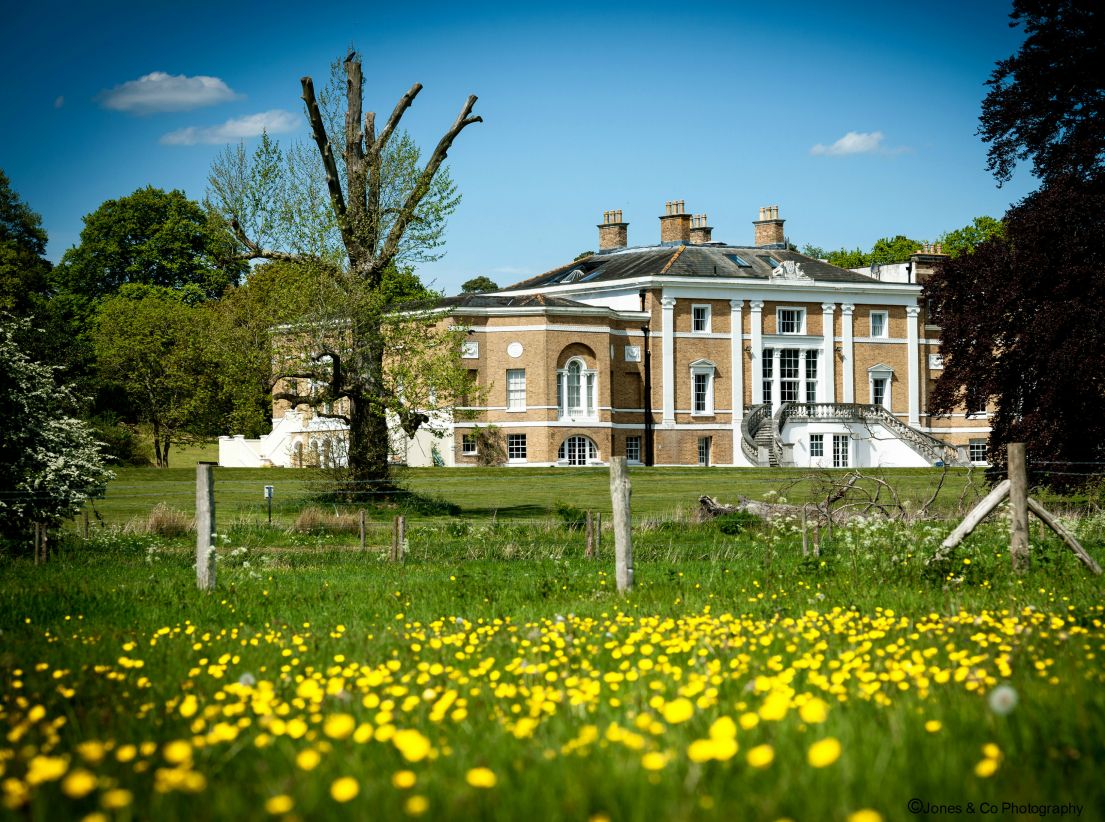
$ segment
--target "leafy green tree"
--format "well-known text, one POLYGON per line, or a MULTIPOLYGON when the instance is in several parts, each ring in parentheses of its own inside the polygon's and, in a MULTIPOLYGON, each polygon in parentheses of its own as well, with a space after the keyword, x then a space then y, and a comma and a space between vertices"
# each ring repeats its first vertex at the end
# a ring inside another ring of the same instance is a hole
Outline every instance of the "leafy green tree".
POLYGON ((870 255, 869 264, 885 264, 905 262, 909 260, 910 256, 922 247, 923 243, 901 235, 897 235, 892 238, 881 238, 875 242, 870 255))
POLYGON ((1010 26, 1024 28, 1025 40, 1016 54, 999 62, 987 82, 990 90, 982 103, 979 132, 984 142, 989 143, 987 167, 1001 184, 1011 179, 1017 163, 1031 159, 1033 174, 1046 184, 1068 175, 1087 180, 1102 169, 1105 158, 1105 91, 1101 69, 1105 40, 1105 20, 1100 3, 1095 0, 1014 0, 1010 26))
POLYGON ((491 292, 499 289, 498 285, 488 277, 481 275, 468 280, 461 285, 461 294, 471 294, 491 292))
POLYGON ((113 474, 105 467, 104 456, 88 424, 70 416, 77 404, 71 388, 56 384, 53 368, 29 359, 18 339, 25 335, 27 322, 7 315, 0 317, 0 400, 9 424, 0 425, 0 530, 6 536, 25 536, 34 523, 53 525, 76 514, 87 500, 102 496, 113 474))
POLYGON ((858 248, 851 250, 842 248, 835 251, 831 251, 826 254, 824 258, 830 263, 839 267, 848 269, 866 267, 870 265, 871 261, 870 254, 864 252, 858 248))
POLYGON ((129 284, 101 303, 97 311, 97 323, 93 338, 96 360, 103 379, 116 386, 126 395, 138 420, 151 426, 157 467, 168 467, 171 444, 218 432, 224 413, 217 380, 213 378, 216 368, 205 342, 208 332, 207 315, 202 307, 204 293, 195 287, 177 290, 156 286, 129 284))
POLYGON ((44 258, 48 236, 41 224, 41 217, 27 206, 13 190, 6 175, 0 169, 0 311, 24 317, 41 311, 48 289, 47 278, 52 265, 44 258))
POLYGON ((806 256, 816 259, 826 259, 828 253, 823 248, 807 243, 801 247, 800 252, 806 256))
POLYGON ((254 268, 241 285, 229 287, 221 300, 209 302, 204 308, 210 314, 209 354, 215 366, 211 376, 218 381, 229 408, 226 424, 230 431, 257 438, 271 429, 272 392, 278 378, 274 373, 273 364, 277 358, 276 344, 281 336, 277 328, 296 324, 306 316, 317 298, 319 272, 309 266, 282 262, 269 262, 254 268))
POLYGON ((432 343, 423 317, 409 311, 409 301, 387 286, 389 274, 400 275, 415 263, 439 257, 445 221, 460 199, 442 164, 460 131, 482 119, 470 114, 477 98, 470 96, 423 166, 417 146, 397 126, 422 87, 416 83, 400 100, 378 133, 375 114, 362 112, 364 80, 359 56, 352 51, 340 66, 336 65, 324 93, 317 97, 311 77, 300 81, 315 149, 294 143, 286 152, 267 137, 251 156, 241 148, 225 152, 211 167, 209 201, 238 245, 239 258, 335 264, 338 272, 322 281, 324 297, 297 339, 311 351, 283 369, 290 381, 273 398, 311 407, 319 414, 342 419, 349 428, 348 461, 353 487, 385 486, 388 480, 389 444, 387 416, 396 416, 409 436, 429 420, 433 408, 456 404, 467 385, 462 378, 447 381, 437 390, 418 391, 411 381, 423 374, 441 374, 438 368, 415 369, 419 357, 450 356, 459 375, 460 337, 447 330, 432 343), (384 363, 398 365, 407 372, 403 381, 390 378, 384 363), (411 318, 411 334, 395 333, 396 324, 404 316, 411 318))
POLYGON ((953 258, 966 253, 971 253, 982 243, 992 238, 1004 236, 1004 222, 988 216, 975 217, 972 223, 961 228, 946 232, 939 237, 937 241, 944 253, 953 258))
POLYGON ((201 205, 189 199, 179 189, 168 192, 147 186, 128 196, 104 202, 97 210, 85 217, 79 245, 68 250, 52 274, 52 285, 56 291, 78 295, 92 301, 111 295, 127 284, 140 284, 177 289, 193 286, 207 299, 218 298, 228 286, 238 282, 245 269, 243 261, 234 259, 236 250, 201 205))

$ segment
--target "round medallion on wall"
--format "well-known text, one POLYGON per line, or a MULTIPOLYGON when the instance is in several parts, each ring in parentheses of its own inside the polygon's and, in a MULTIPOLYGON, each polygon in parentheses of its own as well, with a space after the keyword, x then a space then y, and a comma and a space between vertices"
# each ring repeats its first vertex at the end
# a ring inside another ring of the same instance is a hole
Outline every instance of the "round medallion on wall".
POLYGON ((508 355, 513 358, 518 358, 522 355, 524 350, 522 344, 519 342, 511 342, 507 349, 508 355))

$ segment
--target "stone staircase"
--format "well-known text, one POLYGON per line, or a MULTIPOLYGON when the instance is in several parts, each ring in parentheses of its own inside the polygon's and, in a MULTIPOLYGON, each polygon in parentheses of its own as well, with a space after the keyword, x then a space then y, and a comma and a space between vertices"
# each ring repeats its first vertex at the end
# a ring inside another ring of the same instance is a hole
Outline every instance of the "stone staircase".
POLYGON ((758 450, 766 447, 768 456, 768 465, 772 467, 778 467, 779 463, 775 454, 774 444, 775 436, 774 427, 770 418, 759 427, 755 435, 754 439, 757 449, 757 453, 763 453, 758 450))

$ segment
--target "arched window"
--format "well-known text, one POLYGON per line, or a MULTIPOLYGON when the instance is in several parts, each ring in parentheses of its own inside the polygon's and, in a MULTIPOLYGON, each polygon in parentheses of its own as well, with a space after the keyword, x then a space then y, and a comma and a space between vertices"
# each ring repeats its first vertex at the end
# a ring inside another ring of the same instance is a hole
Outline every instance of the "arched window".
POLYGON ((587 437, 578 435, 567 438, 561 445, 558 454, 558 460, 574 466, 582 466, 598 459, 598 451, 594 442, 587 437))
POLYGON ((574 357, 558 373, 558 408, 560 418, 594 418, 597 414, 596 371, 586 368, 582 360, 574 357))

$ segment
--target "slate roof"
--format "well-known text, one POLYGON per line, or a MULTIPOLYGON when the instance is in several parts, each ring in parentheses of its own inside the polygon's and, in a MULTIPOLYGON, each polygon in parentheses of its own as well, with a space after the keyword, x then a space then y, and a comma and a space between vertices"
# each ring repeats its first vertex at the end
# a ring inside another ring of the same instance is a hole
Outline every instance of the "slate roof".
POLYGON ((461 308, 490 308, 507 307, 511 308, 530 307, 557 307, 580 308, 592 307, 575 300, 542 294, 513 296, 498 294, 464 294, 457 296, 444 298, 436 304, 440 307, 461 308))
POLYGON ((503 289, 499 293, 571 283, 601 283, 644 276, 742 278, 769 280, 775 266, 768 258, 781 262, 790 260, 800 263, 802 273, 815 281, 871 284, 876 281, 870 277, 832 265, 796 252, 777 248, 731 246, 719 244, 655 246, 600 252, 584 259, 571 262, 503 289), (733 258, 738 258, 748 265, 742 265, 733 258))

